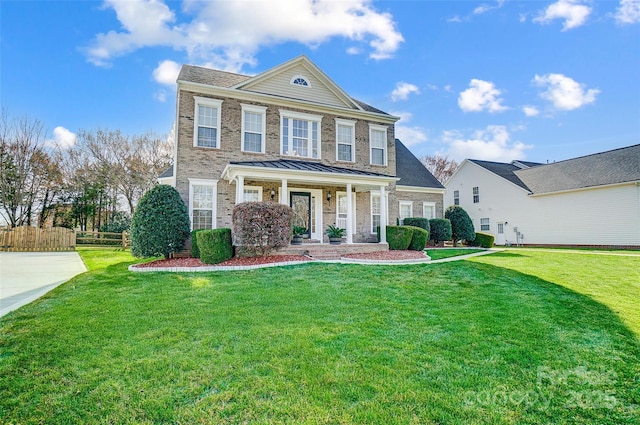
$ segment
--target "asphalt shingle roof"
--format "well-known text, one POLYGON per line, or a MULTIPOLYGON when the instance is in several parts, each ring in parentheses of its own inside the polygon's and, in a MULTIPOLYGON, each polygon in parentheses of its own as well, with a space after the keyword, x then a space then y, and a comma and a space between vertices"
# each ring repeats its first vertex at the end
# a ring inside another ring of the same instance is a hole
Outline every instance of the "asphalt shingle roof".
POLYGON ((320 163, 296 160, 291 160, 279 159, 281 160, 265 161, 231 161, 230 164, 237 165, 254 167, 279 169, 286 170, 293 170, 317 172, 346 174, 377 177, 395 177, 387 175, 361 170, 331 166, 320 163))
POLYGON ((534 193, 545 193, 607 185, 627 182, 640 181, 640 144, 604 152, 516 171, 515 173, 530 189, 534 193))
POLYGON ((157 177, 160 178, 164 178, 173 177, 173 165, 171 165, 161 174, 157 177))
POLYGON ((522 169, 512 164, 488 161, 484 161, 480 160, 470 159, 469 161, 484 168, 493 173, 515 184, 528 191, 530 191, 529 187, 514 173, 518 170, 522 169))
POLYGON ((400 180, 396 185, 443 189, 444 187, 429 171, 422 163, 399 139, 396 139, 396 173, 400 180))

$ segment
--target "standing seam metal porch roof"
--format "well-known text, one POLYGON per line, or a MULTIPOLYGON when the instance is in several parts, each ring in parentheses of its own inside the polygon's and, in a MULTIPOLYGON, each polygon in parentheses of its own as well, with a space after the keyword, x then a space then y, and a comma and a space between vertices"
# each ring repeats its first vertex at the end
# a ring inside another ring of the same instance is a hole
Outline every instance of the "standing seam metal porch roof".
POLYGON ((395 178, 395 176, 367 171, 347 168, 336 167, 314 162, 295 160, 282 160, 264 161, 230 161, 229 165, 235 165, 260 168, 303 171, 318 172, 334 174, 347 174, 361 176, 395 178))

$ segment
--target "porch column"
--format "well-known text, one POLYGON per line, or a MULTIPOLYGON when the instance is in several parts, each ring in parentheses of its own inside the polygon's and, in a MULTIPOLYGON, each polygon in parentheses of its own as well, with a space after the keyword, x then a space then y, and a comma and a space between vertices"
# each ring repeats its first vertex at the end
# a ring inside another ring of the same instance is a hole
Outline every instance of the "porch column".
POLYGON ((236 179, 236 204, 238 204, 244 202, 244 176, 237 176, 236 179))
POLYGON ((353 244, 353 219, 352 190, 352 184, 347 182, 346 187, 346 203, 347 210, 346 233, 346 244, 353 244))
POLYGON ((386 234, 386 226, 388 221, 387 214, 388 214, 387 207, 387 203, 385 190, 385 186, 380 186, 380 243, 387 243, 386 234))
POLYGON ((289 203, 287 197, 288 188, 287 187, 287 181, 286 179, 282 179, 281 185, 280 202, 281 203, 285 205, 289 205, 289 203))

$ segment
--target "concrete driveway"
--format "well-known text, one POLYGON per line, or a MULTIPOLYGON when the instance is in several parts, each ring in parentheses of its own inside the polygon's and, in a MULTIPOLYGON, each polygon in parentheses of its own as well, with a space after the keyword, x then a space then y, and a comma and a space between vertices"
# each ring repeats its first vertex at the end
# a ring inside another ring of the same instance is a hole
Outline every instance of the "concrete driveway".
POLYGON ((74 252, 1 252, 0 256, 0 317, 16 309, 33 301, 75 276, 87 270, 78 253, 74 252))

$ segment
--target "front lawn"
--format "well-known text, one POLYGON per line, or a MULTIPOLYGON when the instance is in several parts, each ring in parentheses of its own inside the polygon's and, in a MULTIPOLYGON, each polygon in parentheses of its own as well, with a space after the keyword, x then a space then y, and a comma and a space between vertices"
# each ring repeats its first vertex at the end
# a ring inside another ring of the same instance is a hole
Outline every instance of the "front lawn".
POLYGON ((452 263, 400 266, 314 264, 240 272, 163 274, 127 272, 126 267, 134 261, 124 251, 81 251, 90 271, 55 289, 44 298, 0 319, 0 417, 6 423, 367 423, 376 424, 427 423, 592 423, 605 424, 638 423, 640 400, 640 326, 638 310, 640 257, 512 250, 452 263))

